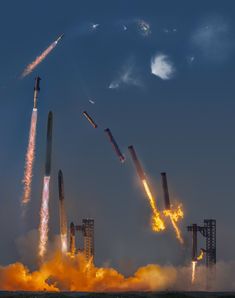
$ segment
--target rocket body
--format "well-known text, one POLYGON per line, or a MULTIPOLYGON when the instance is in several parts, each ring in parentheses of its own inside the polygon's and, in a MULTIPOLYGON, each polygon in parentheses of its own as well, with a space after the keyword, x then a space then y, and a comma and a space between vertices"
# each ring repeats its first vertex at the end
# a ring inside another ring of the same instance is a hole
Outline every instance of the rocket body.
POLYGON ((50 176, 51 172, 51 160, 52 142, 52 135, 53 119, 53 115, 51 111, 50 111, 48 115, 47 130, 47 137, 46 154, 45 172, 45 176, 50 176))
POLYGON ((38 93, 40 90, 40 82, 41 78, 40 77, 36 77, 35 79, 34 94, 34 109, 37 109, 37 105, 38 93))
POLYGON ((139 160, 135 151, 134 147, 132 145, 128 147, 130 154, 132 158, 134 164, 136 168, 138 174, 142 182, 145 178, 146 180, 146 177, 139 160))
POLYGON ((171 208, 169 194, 167 181, 167 177, 165 172, 163 172, 161 173, 162 183, 164 197, 165 207, 166 210, 170 210, 171 208))
POLYGON ((109 128, 108 128, 104 130, 107 135, 108 138, 113 147, 113 148, 117 155, 120 161, 123 162, 125 161, 125 158, 118 146, 117 143, 114 138, 109 128))
POLYGON ((67 252, 67 223, 64 200, 65 199, 64 192, 64 187, 63 174, 61 170, 60 170, 58 174, 58 178, 59 194, 59 204, 60 222, 60 228, 61 246, 62 252, 67 252))
POLYGON ((93 128, 97 128, 98 126, 92 118, 87 112, 88 111, 83 111, 83 114, 89 122, 93 127, 93 128))

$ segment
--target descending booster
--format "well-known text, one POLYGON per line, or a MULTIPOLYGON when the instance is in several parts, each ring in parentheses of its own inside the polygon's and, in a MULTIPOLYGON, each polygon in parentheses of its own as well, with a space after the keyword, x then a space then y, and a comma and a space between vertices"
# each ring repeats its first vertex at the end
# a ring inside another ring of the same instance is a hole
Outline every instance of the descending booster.
POLYGON ((32 108, 37 109, 37 105, 38 93, 40 90, 40 81, 41 79, 38 75, 35 79, 34 94, 34 107, 32 108))
POLYGON ((120 150, 111 132, 109 128, 108 128, 104 130, 107 135, 107 136, 113 147, 119 159, 122 163, 125 161, 125 157, 124 156, 120 150))
POLYGON ((61 170, 59 170, 58 177, 59 195, 59 203, 60 221, 60 229, 61 245, 61 249, 63 253, 66 253, 67 251, 67 224, 65 208, 64 199, 65 199, 64 192, 64 187, 63 174, 61 170))
POLYGON ((164 198, 165 206, 165 210, 170 210, 171 208, 169 194, 168 190, 167 177, 165 172, 163 172, 161 173, 162 183, 164 198))
POLYGON ((145 178, 146 180, 146 177, 139 160, 138 159, 137 155, 133 146, 132 145, 128 147, 130 153, 133 161, 135 165, 137 172, 142 182, 145 178))
POLYGON ((53 119, 53 115, 51 111, 50 111, 48 115, 47 132, 47 138, 46 155, 45 172, 45 176, 50 176, 51 170, 51 160, 52 142, 52 133, 53 119))
POLYGON ((83 111, 83 114, 89 122, 93 127, 93 128, 97 128, 98 126, 94 121, 91 116, 86 112, 88 111, 83 111))

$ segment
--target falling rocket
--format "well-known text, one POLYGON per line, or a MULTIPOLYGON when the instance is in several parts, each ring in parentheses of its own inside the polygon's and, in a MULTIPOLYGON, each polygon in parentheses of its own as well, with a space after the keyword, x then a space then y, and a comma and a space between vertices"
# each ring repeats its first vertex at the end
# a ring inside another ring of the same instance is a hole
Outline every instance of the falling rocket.
POLYGON ((59 203, 60 221, 60 231, 61 243, 61 247, 62 253, 66 253, 67 251, 67 224, 65 208, 64 199, 65 199, 64 192, 64 187, 63 174, 61 170, 59 170, 58 177, 59 196, 59 203))
POLYGON ((168 190, 167 177, 165 172, 162 172, 161 175, 162 181, 162 185, 164 197, 165 207, 166 210, 170 210, 171 208, 169 194, 168 190))
POLYGON ((84 116, 89 122, 93 127, 93 128, 97 128, 98 126, 92 118, 87 112, 88 111, 83 111, 83 114, 84 116))
POLYGON ((143 169, 142 168, 142 167, 136 153, 134 148, 132 145, 128 147, 130 153, 134 164, 135 166, 140 179, 141 179, 142 182, 145 178, 146 180, 146 176, 143 169))
POLYGON ((51 163, 52 139, 52 135, 53 115, 51 111, 50 111, 48 115, 47 129, 46 150, 46 154, 45 173, 43 183, 42 199, 41 206, 40 214, 40 218, 39 235, 40 233, 39 242, 39 252, 40 259, 44 257, 47 250, 48 233, 49 229, 48 227, 49 219, 49 208, 50 186, 51 163))
POLYGON ((113 147, 113 148, 119 159, 122 163, 125 161, 125 158, 118 146, 117 143, 114 138, 109 128, 108 128, 104 130, 107 135, 108 138, 110 142, 113 147))

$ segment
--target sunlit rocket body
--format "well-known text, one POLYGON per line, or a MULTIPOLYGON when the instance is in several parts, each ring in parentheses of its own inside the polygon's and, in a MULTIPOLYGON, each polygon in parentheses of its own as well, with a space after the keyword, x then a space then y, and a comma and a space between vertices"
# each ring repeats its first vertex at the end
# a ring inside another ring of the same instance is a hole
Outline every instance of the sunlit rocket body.
POLYGON ((84 118, 85 116, 86 118, 93 127, 93 128, 97 128, 98 126, 92 118, 87 112, 88 111, 83 111, 84 118))
POLYGON ((64 36, 64 34, 63 34, 59 36, 55 42, 57 44, 64 36))
POLYGON ((36 77, 35 79, 34 94, 34 109, 37 109, 37 105, 38 93, 40 90, 40 86, 39 86, 41 78, 40 77, 36 77))
POLYGON ((39 254, 40 258, 43 258, 46 252, 47 248, 48 235, 49 227, 48 229, 49 217, 49 205, 50 185, 51 163, 52 138, 52 134, 53 116, 52 112, 50 111, 48 115, 47 130, 46 150, 46 154, 45 173, 43 184, 42 198, 40 214, 40 218, 39 235, 40 233, 39 242, 39 254))
POLYGON ((58 178, 59 194, 59 202, 60 220, 60 231, 61 243, 61 247, 62 253, 66 253, 67 251, 67 223, 64 200, 65 199, 64 192, 64 187, 63 174, 61 170, 60 170, 58 174, 58 178))
POLYGON ((171 208, 169 194, 167 181, 167 177, 165 172, 163 172, 161 173, 162 183, 164 197, 165 207, 166 210, 170 210, 171 208))
POLYGON ((119 159, 122 163, 125 161, 125 158, 118 146, 117 143, 114 138, 109 128, 108 128, 104 130, 107 135, 108 138, 113 147, 113 148, 119 159))

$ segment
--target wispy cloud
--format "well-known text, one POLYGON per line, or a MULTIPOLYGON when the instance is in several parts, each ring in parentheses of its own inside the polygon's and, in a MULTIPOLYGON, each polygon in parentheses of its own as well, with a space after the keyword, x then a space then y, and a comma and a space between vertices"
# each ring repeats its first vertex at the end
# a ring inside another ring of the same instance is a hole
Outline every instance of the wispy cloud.
POLYGON ((135 66, 133 62, 129 62, 123 66, 117 78, 112 81, 109 86, 110 89, 116 89, 122 86, 123 85, 127 85, 141 87, 142 85, 142 83, 138 76, 135 66))
POLYGON ((175 71, 175 69, 172 63, 167 55, 163 54, 157 54, 156 56, 151 59, 151 72, 152 74, 157 76, 164 80, 166 80, 171 79, 175 71))
POLYGON ((207 59, 221 61, 227 58, 234 47, 234 43, 231 39, 229 35, 230 35, 230 29, 228 23, 222 18, 217 16, 213 16, 204 20, 193 33, 191 39, 193 46, 200 50, 204 57, 209 58, 207 59))

